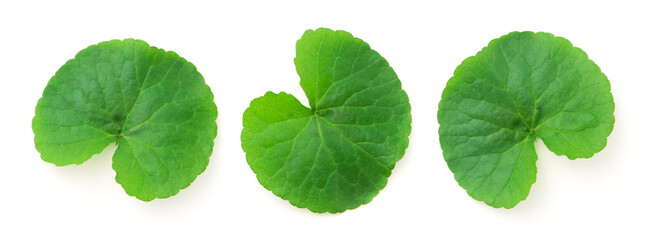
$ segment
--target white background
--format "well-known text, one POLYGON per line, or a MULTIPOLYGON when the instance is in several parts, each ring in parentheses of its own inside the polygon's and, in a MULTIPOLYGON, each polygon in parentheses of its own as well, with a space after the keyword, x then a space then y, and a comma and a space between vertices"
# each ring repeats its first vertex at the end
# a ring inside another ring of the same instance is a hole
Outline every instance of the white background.
POLYGON ((641 2, 610 1, 611 3, 555 1, 469 2, 351 1, 292 2, 270 1, 195 2, 178 0, 169 2, 107 1, 102 2, 24 1, 1 1, 0 6, 0 101, 2 134, 0 142, 0 239, 373 239, 549 239, 585 238, 647 239, 649 174, 647 111, 649 55, 649 8, 641 2), (241 118, 250 101, 268 91, 285 91, 295 95, 306 104, 293 63, 296 42, 305 30, 320 27, 346 30, 366 41, 389 61, 399 76, 411 102, 413 121, 409 147, 404 158, 397 164, 387 186, 370 204, 339 214, 316 214, 294 207, 262 187, 248 166, 240 146, 241 118), (616 123, 607 147, 591 159, 569 160, 549 152, 540 141, 535 142, 539 158, 537 179, 527 200, 510 210, 492 208, 469 197, 455 181, 442 156, 438 140, 436 115, 438 102, 446 82, 463 59, 475 54, 491 40, 514 30, 547 31, 566 38, 587 52, 609 78, 616 104, 616 123), (49 79, 61 65, 86 46, 108 39, 138 38, 163 49, 175 51, 196 65, 212 89, 219 112, 217 121, 219 128, 213 156, 207 170, 188 188, 172 198, 143 202, 128 196, 114 180, 111 158, 115 145, 80 166, 57 167, 41 160, 34 147, 31 126, 35 106, 49 79))

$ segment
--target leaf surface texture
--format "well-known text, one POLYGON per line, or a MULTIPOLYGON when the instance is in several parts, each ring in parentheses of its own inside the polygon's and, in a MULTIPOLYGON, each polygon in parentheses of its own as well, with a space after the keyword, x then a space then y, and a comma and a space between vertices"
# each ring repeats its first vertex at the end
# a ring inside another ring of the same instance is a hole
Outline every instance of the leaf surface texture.
POLYGON ((494 207, 512 208, 528 196, 531 186, 536 180, 536 164, 537 157, 534 147, 535 138, 540 138, 550 150, 558 155, 564 155, 571 159, 590 157, 604 148, 614 123, 614 103, 608 79, 594 62, 580 49, 575 47, 567 40, 548 33, 513 32, 491 42, 474 56, 465 59, 448 82, 439 105, 438 115, 440 142, 445 160, 460 185, 474 198, 494 207))
POLYGON ((64 64, 50 80, 37 105, 32 125, 35 136, 35 144, 43 160, 61 166, 73 164, 81 164, 110 144, 116 142, 118 146, 113 156, 113 168, 116 172, 116 181, 121 184, 128 194, 145 201, 172 196, 191 184, 198 175, 204 171, 209 161, 217 128, 216 123, 217 111, 212 92, 195 66, 175 53, 152 47, 142 40, 125 39, 103 42, 80 51, 75 57, 64 64))
POLYGON ((334 31, 322 28, 315 30, 308 30, 297 43, 295 65, 301 79, 300 84, 308 99, 310 107, 303 106, 294 96, 283 92, 277 94, 269 92, 262 97, 253 100, 243 116, 242 147, 246 154, 248 163, 262 185, 276 195, 301 208, 307 208, 314 212, 329 212, 334 213, 356 208, 371 201, 385 185, 394 165, 403 156, 408 143, 411 119, 408 97, 395 73, 386 60, 363 41, 344 31, 334 31))

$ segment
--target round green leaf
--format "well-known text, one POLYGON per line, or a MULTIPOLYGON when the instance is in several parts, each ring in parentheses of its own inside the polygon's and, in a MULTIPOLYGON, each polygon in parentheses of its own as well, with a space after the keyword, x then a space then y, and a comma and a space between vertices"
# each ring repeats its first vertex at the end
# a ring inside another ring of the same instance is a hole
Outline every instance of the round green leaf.
POLYGON ((276 195, 301 208, 305 207, 314 212, 329 212, 334 213, 356 208, 371 201, 385 185, 394 165, 403 156, 408 143, 411 119, 408 97, 395 73, 386 60, 366 43, 346 32, 327 29, 307 30, 296 45, 297 54, 295 61, 297 71, 301 79, 300 83, 309 101, 310 108, 304 106, 292 95, 282 92, 278 94, 268 92, 262 97, 253 100, 243 116, 242 147, 246 154, 248 163, 262 185, 276 195))
POLYGON ((111 143, 116 142, 118 146, 113 158, 113 168, 116 172, 116 181, 122 185, 127 194, 145 201, 172 196, 191 184, 196 177, 204 171, 209 161, 217 128, 216 123, 217 111, 212 92, 195 66, 175 53, 152 47, 140 40, 127 39, 122 41, 114 40, 93 45, 79 52, 75 57, 64 64, 49 81, 36 107, 36 113, 32 125, 35 136, 35 145, 43 160, 60 166, 82 163, 101 151, 111 143))
POLYGON ((531 186, 536 180, 536 155, 533 141, 539 137, 551 151, 559 155, 566 155, 569 159, 588 158, 605 147, 614 123, 614 104, 609 81, 596 64, 580 49, 575 47, 567 40, 548 33, 513 32, 493 41, 474 56, 467 58, 455 71, 454 75, 448 82, 440 101, 438 114, 440 142, 446 162, 460 185, 474 198, 494 207, 511 208, 528 196, 531 186))

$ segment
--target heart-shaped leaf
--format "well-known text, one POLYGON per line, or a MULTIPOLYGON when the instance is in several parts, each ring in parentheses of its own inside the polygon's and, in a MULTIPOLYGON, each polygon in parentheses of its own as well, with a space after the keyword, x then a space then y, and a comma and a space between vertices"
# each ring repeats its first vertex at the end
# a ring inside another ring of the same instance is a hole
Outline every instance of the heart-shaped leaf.
POLYGON ((567 40, 548 33, 514 32, 492 41, 474 56, 467 58, 455 71, 454 75, 448 82, 440 101, 438 114, 440 142, 446 162, 460 185, 467 190, 469 195, 494 207, 512 208, 528 196, 531 186, 536 180, 536 155, 534 145, 535 138, 540 138, 550 150, 558 155, 565 155, 570 159, 590 157, 604 148, 614 123, 614 104, 609 81, 596 64, 580 49, 575 47, 567 40))
POLYGON ((408 97, 395 73, 386 60, 366 43, 346 32, 327 29, 307 30, 297 44, 296 69, 301 79, 300 84, 307 96, 311 108, 303 106, 293 95, 282 93, 277 94, 269 92, 262 97, 253 100, 243 116, 242 147, 246 154, 248 163, 262 185, 276 195, 301 208, 305 207, 314 212, 329 212, 334 213, 356 208, 371 201, 385 185, 394 165, 403 156, 408 143, 411 119, 408 97))
POLYGON ((50 80, 36 108, 36 115, 33 120, 36 148, 41 154, 42 159, 60 166, 82 163, 112 143, 117 142, 118 147, 113 157, 113 168, 116 172, 116 181, 121 184, 128 194, 144 201, 172 196, 191 184, 198 175, 204 171, 209 161, 217 128, 215 121, 217 114, 212 92, 195 66, 173 52, 169 52, 153 47, 140 40, 127 39, 103 42, 84 49, 62 66, 50 80))

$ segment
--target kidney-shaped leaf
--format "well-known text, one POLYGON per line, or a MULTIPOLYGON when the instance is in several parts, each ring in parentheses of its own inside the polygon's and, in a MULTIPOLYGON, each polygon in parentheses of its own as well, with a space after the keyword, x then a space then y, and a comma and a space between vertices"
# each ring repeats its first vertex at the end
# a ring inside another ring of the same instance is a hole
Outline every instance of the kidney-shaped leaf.
POLYGON ((411 120, 409 100, 397 76, 386 60, 366 43, 346 32, 319 29, 306 31, 297 43, 295 65, 301 79, 300 83, 309 101, 310 108, 304 106, 292 95, 282 92, 278 94, 268 92, 262 97, 253 100, 243 116, 242 147, 246 154, 248 163, 262 185, 276 195, 301 208, 305 207, 314 212, 341 212, 368 203, 384 187, 395 164, 403 156, 408 143, 411 120))
POLYGON ((445 160, 460 185, 474 198, 495 207, 511 208, 528 196, 531 186, 536 180, 536 155, 534 145, 535 138, 540 138, 551 151, 559 155, 565 155, 570 159, 590 157, 604 148, 614 123, 614 104, 609 81, 596 64, 580 49, 575 47, 567 40, 548 33, 513 32, 493 41, 474 56, 467 58, 455 71, 454 75, 448 82, 440 101, 438 114, 440 142, 445 160))
POLYGON ((212 92, 195 66, 175 53, 152 47, 140 40, 127 39, 103 42, 80 51, 75 57, 64 64, 50 80, 38 103, 32 125, 35 136, 35 144, 43 160, 58 165, 81 164, 113 142, 117 142, 118 147, 113 157, 113 168, 116 172, 116 181, 121 184, 128 194, 144 201, 173 196, 180 190, 189 186, 198 175, 204 171, 209 161, 217 128, 215 121, 217 114, 212 92))

